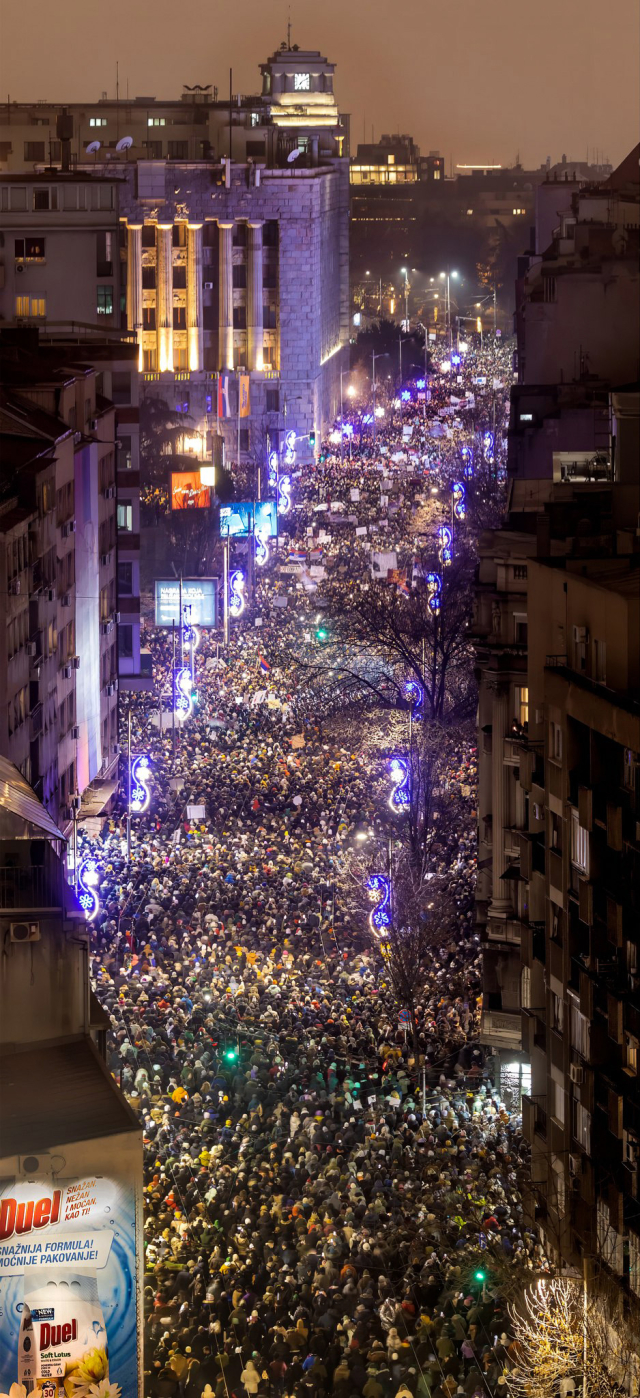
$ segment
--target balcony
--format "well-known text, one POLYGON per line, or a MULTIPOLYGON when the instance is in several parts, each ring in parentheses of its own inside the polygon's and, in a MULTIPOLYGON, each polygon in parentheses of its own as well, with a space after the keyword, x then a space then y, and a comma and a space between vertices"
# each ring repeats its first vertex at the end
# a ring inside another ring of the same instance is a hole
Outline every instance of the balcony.
POLYGON ((511 1012, 505 1011, 483 1011, 481 1023, 480 1041, 501 1048, 505 1048, 516 1051, 520 1051, 522 1047, 521 1016, 519 1009, 511 1012))
POLYGON ((547 1127, 546 1096, 529 1096, 523 1094, 522 1099, 523 1127, 524 1134, 529 1142, 533 1142, 534 1132, 546 1139, 547 1127))
POLYGON ((61 869, 27 865, 22 867, 0 869, 0 908, 4 911, 35 911, 44 909, 63 908, 64 883, 61 869))

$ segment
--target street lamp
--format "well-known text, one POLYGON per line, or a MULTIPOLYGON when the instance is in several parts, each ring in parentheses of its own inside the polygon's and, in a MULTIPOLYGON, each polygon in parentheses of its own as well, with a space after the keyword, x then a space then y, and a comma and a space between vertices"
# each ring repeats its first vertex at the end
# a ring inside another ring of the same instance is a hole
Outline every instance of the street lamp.
POLYGON ((451 311, 450 288, 450 281, 459 279, 459 273, 456 271, 448 271, 439 273, 440 279, 446 279, 446 295, 447 317, 447 332, 449 345, 451 345, 451 311))
POLYGON ((405 332, 408 332, 409 327, 408 306, 408 267, 404 267, 400 269, 404 276, 405 282, 404 290, 405 306, 405 332))
MULTIPOLYGON (((341 367, 340 372, 340 459, 342 465, 343 459, 343 379, 345 372, 341 367)), ((347 390, 348 396, 353 396, 353 391, 350 386, 347 390)))
POLYGON ((375 367, 377 359, 391 356, 386 352, 374 353, 372 355, 372 362, 373 366, 372 379, 373 413, 373 443, 375 451, 376 439, 376 402, 375 400, 376 388, 375 367))

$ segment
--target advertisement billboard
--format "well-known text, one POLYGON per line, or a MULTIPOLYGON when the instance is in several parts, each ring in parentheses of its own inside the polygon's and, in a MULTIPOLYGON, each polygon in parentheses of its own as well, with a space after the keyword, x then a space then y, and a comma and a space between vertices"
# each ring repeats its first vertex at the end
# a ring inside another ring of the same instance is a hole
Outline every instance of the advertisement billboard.
POLYGON ((234 502, 233 504, 221 506, 219 519, 220 527, 220 537, 247 538, 252 528, 253 516, 253 502, 234 502))
POLYGON ((256 533, 261 532, 266 534, 266 537, 273 538, 277 536, 277 509, 275 500, 267 500, 255 502, 255 520, 254 525, 256 533))
POLYGON ((182 606, 192 608, 187 615, 190 624, 200 627, 215 627, 217 623, 217 604, 218 582, 217 578, 182 579, 182 585, 178 579, 155 580, 155 626, 180 626, 180 594, 182 590, 182 606))
POLYGON ((7 1176, 4 1161, 0 1181, 0 1391, 10 1393, 14 1383, 40 1398, 93 1398, 94 1393, 119 1392, 133 1397, 140 1393, 141 1325, 139 1247, 141 1204, 141 1160, 137 1166, 125 1136, 92 1140, 90 1147, 100 1172, 84 1169, 89 1143, 66 1144, 57 1155, 43 1155, 25 1179, 24 1168, 30 1160, 14 1162, 23 1173, 7 1176))
POLYGON ((210 503, 210 488, 201 484, 200 469, 197 470, 177 473, 171 472, 171 506, 172 510, 209 508, 210 503))

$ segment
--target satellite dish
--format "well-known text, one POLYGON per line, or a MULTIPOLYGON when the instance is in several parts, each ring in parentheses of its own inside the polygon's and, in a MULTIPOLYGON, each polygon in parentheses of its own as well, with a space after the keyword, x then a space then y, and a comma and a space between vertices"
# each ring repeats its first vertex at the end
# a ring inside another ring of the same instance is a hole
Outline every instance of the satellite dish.
POLYGON ((96 140, 90 142, 86 148, 86 154, 94 154, 98 152, 101 146, 101 142, 96 140))
POLYGON ((116 143, 115 151, 125 151, 131 148, 133 144, 133 138, 130 136, 125 136, 116 143))
POLYGON ((291 151, 287 158, 288 163, 293 163, 303 152, 298 148, 291 151))

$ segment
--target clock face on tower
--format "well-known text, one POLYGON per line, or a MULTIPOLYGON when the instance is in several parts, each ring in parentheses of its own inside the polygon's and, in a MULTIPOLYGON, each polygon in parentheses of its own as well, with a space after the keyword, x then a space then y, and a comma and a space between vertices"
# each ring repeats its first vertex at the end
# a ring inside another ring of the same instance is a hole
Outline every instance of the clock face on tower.
POLYGON ((310 91, 310 73, 294 73, 294 91, 310 91))

